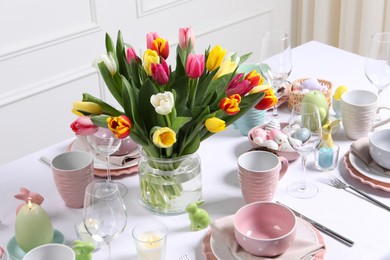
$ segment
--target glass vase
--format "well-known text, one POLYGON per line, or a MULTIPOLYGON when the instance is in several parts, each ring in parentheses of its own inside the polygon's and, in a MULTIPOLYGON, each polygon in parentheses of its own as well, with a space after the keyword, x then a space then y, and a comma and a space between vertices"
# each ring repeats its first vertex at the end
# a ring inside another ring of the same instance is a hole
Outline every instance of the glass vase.
POLYGON ((196 202, 202 199, 201 161, 197 153, 175 158, 156 158, 146 155, 142 149, 140 151, 139 169, 140 191, 140 202, 147 208, 155 213, 163 215, 174 215, 184 213, 187 205, 192 202, 196 202))

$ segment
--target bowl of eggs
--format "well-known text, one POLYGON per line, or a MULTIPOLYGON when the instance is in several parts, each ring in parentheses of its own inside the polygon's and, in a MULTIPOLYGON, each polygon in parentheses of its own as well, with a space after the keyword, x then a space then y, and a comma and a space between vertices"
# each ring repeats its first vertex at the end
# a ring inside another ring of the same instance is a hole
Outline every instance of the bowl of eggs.
POLYGON ((281 123, 277 120, 271 120, 265 124, 259 125, 251 129, 248 133, 248 138, 253 148, 262 148, 285 158, 289 161, 296 160, 300 155, 293 149, 288 140, 286 132, 288 128, 288 123, 281 123))
POLYGON ((294 105, 299 105, 302 101, 302 100, 309 91, 315 90, 319 91, 324 94, 327 100, 328 106, 330 109, 332 102, 332 83, 326 80, 321 79, 307 78, 304 78, 293 81, 289 87, 288 108, 291 110, 294 105))

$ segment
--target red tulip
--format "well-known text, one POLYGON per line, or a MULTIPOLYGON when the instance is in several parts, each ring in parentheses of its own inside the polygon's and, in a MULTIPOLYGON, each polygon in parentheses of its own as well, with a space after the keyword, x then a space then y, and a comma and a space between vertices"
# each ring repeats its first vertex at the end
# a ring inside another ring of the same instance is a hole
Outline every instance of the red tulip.
POLYGON ((73 131, 74 131, 76 135, 90 135, 95 133, 96 131, 97 133, 98 128, 97 126, 93 124, 89 116, 81 116, 75 120, 70 126, 73 131))
POLYGON ((163 59, 161 59, 161 64, 159 63, 151 63, 151 69, 153 78, 155 79, 158 84, 162 85, 166 85, 168 82, 170 74, 169 68, 165 60, 163 59))
POLYGON ((243 96, 246 94, 251 90, 250 81, 243 79, 244 74, 243 73, 239 73, 235 78, 234 77, 228 85, 226 89, 226 95, 229 96, 233 95, 234 94, 240 94, 238 95, 243 96))

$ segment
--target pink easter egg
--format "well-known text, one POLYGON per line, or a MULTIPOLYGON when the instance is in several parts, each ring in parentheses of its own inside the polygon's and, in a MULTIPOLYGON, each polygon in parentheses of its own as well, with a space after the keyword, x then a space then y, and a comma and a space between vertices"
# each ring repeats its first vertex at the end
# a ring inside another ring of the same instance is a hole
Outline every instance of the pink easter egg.
POLYGON ((252 139, 255 139, 256 137, 260 137, 261 139, 266 140, 267 138, 267 131, 263 130, 265 129, 259 128, 257 128, 253 130, 252 135, 252 139))
POLYGON ((270 140, 274 140, 275 142, 275 138, 281 133, 281 130, 277 129, 271 129, 268 133, 268 139, 270 140))

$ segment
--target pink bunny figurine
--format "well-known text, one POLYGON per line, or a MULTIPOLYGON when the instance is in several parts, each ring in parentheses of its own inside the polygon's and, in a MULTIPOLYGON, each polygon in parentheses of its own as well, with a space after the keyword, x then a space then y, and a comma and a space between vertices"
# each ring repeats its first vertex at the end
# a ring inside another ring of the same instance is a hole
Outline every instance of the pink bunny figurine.
POLYGON ((22 200, 25 202, 23 203, 17 207, 16 212, 17 214, 20 209, 23 206, 30 201, 33 203, 40 205, 41 205, 44 200, 44 199, 41 195, 37 193, 31 192, 26 188, 22 187, 21 189, 20 187, 20 193, 14 196, 17 199, 22 200))

